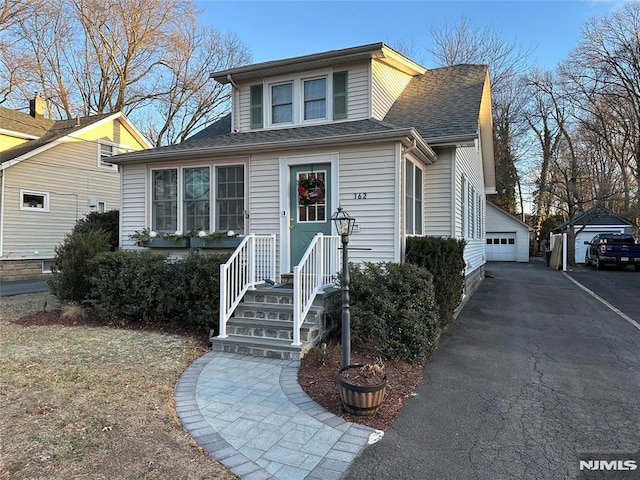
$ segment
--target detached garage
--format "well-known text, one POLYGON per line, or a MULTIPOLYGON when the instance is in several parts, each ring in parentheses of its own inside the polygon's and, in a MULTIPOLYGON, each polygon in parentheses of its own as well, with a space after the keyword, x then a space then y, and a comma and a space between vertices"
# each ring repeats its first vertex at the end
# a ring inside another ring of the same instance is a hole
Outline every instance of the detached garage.
POLYGON ((493 261, 529 262, 530 227, 525 223, 492 203, 487 202, 486 217, 486 261, 493 261))
MULTIPOLYGON (((633 224, 625 219, 602 207, 598 206, 579 214, 574 217, 575 247, 575 257, 574 259, 576 264, 585 263, 585 255, 587 247, 584 243, 586 241, 591 241, 596 234, 603 233, 633 233, 633 224)), ((569 227, 569 222, 565 222, 555 229, 553 233, 564 233, 569 227)))

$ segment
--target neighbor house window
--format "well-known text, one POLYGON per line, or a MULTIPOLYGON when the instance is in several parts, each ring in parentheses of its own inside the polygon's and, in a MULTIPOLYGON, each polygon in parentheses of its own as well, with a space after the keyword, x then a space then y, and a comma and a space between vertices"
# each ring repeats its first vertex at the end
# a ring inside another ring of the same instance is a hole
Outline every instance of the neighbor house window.
POLYGON ((111 142, 105 141, 99 141, 98 144, 98 166, 102 168, 106 168, 117 171, 118 166, 110 161, 112 157, 121 153, 125 153, 133 150, 129 147, 122 146, 111 142))
POLYGON ((172 233, 179 231, 183 233, 203 231, 207 232, 232 230, 241 234, 244 230, 245 194, 244 165, 217 166, 214 170, 210 165, 205 166, 190 166, 168 169, 154 169, 151 173, 152 196, 151 201, 151 229, 161 232, 172 233), (214 209, 212 203, 213 194, 216 200, 214 209))
POLYGON ((117 170, 117 166, 109 161, 111 157, 117 154, 117 149, 115 145, 107 143, 99 142, 99 151, 98 166, 115 170, 117 170))
POLYGON ((303 82, 304 86, 304 120, 321 119, 326 118, 326 107, 327 85, 326 78, 317 78, 319 79, 306 80, 303 82))
POLYGON ((273 85, 271 88, 272 116, 272 123, 274 124, 293 123, 293 83, 284 83, 286 84, 273 85))
POLYGON ((100 201, 97 204, 97 212, 100 213, 105 213, 106 211, 106 202, 100 201))
POLYGON ((49 211, 49 193, 20 190, 20 210, 34 211, 47 212, 49 211))
POLYGON ((423 171, 415 164, 407 159, 406 164, 405 204, 405 215, 406 233, 412 235, 422 235, 423 231, 422 221, 423 215, 423 171))

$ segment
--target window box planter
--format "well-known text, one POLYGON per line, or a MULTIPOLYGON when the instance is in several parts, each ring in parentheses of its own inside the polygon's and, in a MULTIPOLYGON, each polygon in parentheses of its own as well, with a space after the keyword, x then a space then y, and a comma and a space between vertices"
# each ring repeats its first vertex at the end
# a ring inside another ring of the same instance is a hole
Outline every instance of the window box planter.
POLYGON ((143 242, 142 246, 149 248, 185 248, 189 246, 189 239, 185 238, 174 239, 162 238, 156 237, 144 242, 143 242))
POLYGON ((236 236, 234 237, 225 237, 210 239, 195 237, 190 238, 190 248, 203 248, 234 249, 241 243, 244 237, 236 236))

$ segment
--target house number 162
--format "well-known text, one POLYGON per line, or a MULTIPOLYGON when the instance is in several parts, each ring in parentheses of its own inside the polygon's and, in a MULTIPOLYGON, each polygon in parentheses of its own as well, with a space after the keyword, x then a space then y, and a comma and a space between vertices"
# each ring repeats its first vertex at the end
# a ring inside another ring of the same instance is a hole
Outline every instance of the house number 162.
POLYGON ((363 200, 367 198, 367 193, 354 193, 354 199, 361 200, 363 200))

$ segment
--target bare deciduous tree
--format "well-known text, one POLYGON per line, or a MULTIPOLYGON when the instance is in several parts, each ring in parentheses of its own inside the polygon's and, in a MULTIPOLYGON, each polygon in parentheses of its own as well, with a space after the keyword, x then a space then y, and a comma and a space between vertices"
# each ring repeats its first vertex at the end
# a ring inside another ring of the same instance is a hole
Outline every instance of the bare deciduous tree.
POLYGON ((11 71, 0 72, 0 80, 12 81, 10 88, 0 92, 20 106, 37 91, 45 98, 49 115, 54 118, 64 118, 121 111, 132 117, 143 118, 152 141, 158 145, 180 141, 190 134, 215 120, 228 109, 228 92, 209 78, 209 72, 248 63, 251 58, 247 48, 235 34, 222 35, 217 30, 199 25, 194 0, 49 0, 40 5, 30 2, 24 13, 5 31, 0 30, 0 42, 12 40, 6 50, 0 53, 0 62, 16 67, 11 71))
MULTIPOLYGON (((522 98, 520 93, 519 80, 528 67, 526 63, 529 52, 513 41, 509 42, 496 30, 489 28, 472 28, 464 16, 454 27, 447 24, 430 26, 429 31, 433 45, 428 49, 438 66, 447 66, 465 63, 489 64, 492 89, 492 108, 494 116, 496 174, 498 194, 491 200, 512 213, 516 213, 516 188, 519 183, 519 177, 516 167, 517 153, 514 148, 518 136, 522 133, 520 113, 522 98)), ((520 204, 522 209, 522 196, 520 196, 520 204)))

